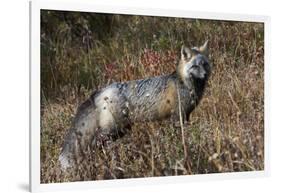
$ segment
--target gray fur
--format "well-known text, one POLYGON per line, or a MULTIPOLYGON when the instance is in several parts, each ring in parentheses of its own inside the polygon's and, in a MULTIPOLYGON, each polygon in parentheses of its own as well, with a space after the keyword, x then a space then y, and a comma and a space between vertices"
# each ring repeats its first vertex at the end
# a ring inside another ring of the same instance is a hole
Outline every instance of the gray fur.
POLYGON ((207 80, 211 72, 211 67, 207 55, 207 42, 199 48, 190 48, 183 47, 181 51, 181 59, 176 71, 170 74, 140 80, 136 80, 120 83, 114 83, 100 90, 95 92, 79 107, 71 128, 66 136, 61 154, 59 158, 62 168, 67 168, 73 165, 76 156, 82 156, 84 151, 89 147, 104 143, 104 142, 113 140, 122 136, 128 131, 134 122, 147 121, 158 121, 169 118, 175 121, 179 121, 178 103, 176 91, 179 89, 182 110, 185 115, 185 119, 188 120, 190 114, 199 102, 203 94, 207 80))

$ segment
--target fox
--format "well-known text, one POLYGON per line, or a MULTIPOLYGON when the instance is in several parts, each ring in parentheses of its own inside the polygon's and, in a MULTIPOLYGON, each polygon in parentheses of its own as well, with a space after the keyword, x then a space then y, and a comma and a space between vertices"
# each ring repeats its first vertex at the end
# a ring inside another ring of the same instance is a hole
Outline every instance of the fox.
POLYGON ((79 156, 83 155, 83 151, 98 144, 103 144, 109 141, 113 141, 125 135, 130 130, 133 123, 147 121, 159 121, 167 119, 178 120, 181 112, 185 122, 189 121, 189 117, 191 113, 199 103, 202 97, 209 77, 211 73, 211 66, 208 55, 208 39, 202 46, 189 48, 183 45, 181 48, 181 52, 179 61, 174 72, 164 75, 137 80, 132 80, 125 82, 116 82, 92 93, 89 98, 80 105, 74 118, 72 124, 65 137, 59 157, 59 162, 63 170, 75 166, 75 159, 79 156), (179 104, 181 108, 179 112, 179 104))

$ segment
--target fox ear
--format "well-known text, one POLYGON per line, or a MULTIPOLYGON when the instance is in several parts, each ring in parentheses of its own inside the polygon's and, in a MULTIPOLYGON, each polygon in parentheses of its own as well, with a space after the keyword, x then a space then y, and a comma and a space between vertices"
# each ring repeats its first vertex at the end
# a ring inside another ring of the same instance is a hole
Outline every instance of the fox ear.
POLYGON ((208 54, 208 39, 199 49, 199 51, 203 54, 207 56, 208 54))
POLYGON ((184 46, 182 46, 181 51, 181 59, 183 60, 187 60, 191 58, 192 54, 192 50, 184 46))

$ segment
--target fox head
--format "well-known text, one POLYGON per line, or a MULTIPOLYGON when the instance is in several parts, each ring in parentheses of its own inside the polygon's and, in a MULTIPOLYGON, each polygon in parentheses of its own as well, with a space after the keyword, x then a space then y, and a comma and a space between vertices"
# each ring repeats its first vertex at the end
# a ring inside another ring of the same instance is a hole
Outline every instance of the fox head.
POLYGON ((198 81, 202 82, 207 80, 211 72, 211 65, 208 59, 208 41, 206 41, 203 45, 198 48, 199 47, 188 48, 184 46, 182 46, 181 53, 181 58, 177 70, 180 77, 186 86, 188 86, 191 80, 198 81))

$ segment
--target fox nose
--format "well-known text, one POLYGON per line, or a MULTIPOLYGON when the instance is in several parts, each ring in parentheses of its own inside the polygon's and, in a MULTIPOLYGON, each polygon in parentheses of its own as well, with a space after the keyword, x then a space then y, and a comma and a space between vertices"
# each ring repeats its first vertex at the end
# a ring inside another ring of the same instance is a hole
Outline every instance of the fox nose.
POLYGON ((203 72, 203 77, 206 77, 207 75, 207 73, 205 72, 203 72))
POLYGON ((201 78, 206 78, 207 74, 205 71, 201 71, 199 75, 201 78))

